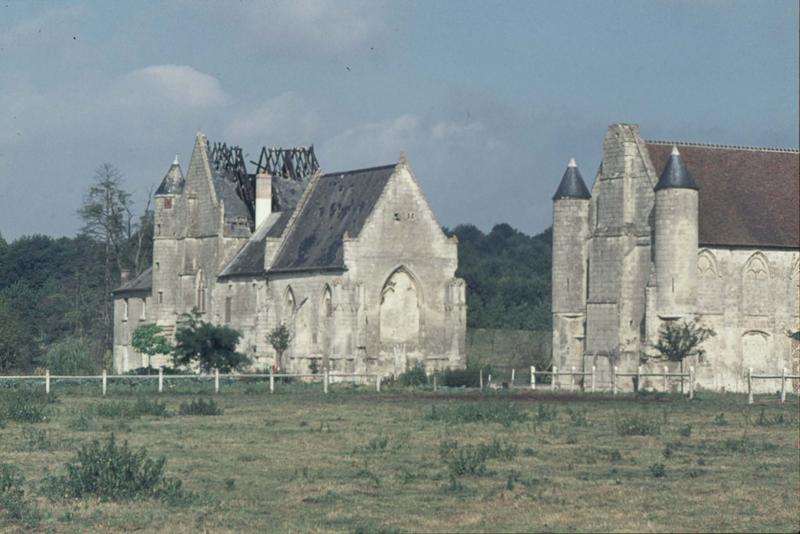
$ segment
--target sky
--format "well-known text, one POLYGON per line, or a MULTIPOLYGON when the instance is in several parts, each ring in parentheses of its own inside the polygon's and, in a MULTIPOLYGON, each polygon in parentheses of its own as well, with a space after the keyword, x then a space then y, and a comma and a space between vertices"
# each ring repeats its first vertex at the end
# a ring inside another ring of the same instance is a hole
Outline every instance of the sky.
POLYGON ((570 157, 575 157, 589 186, 595 177, 607 125, 618 122, 637 123, 645 139, 774 147, 799 147, 798 1, 711 0, 479 1, 192 1, 188 0, 43 2, 0 0, 0 235, 9 240, 29 234, 74 235, 81 227, 77 212, 97 166, 108 161, 120 169, 140 211, 177 153, 185 168, 198 129, 211 139, 239 145, 255 160, 262 146, 314 145, 323 171, 331 172, 394 163, 404 151, 441 225, 474 224, 485 231, 503 221, 527 233, 538 233, 551 224, 551 199, 570 157))

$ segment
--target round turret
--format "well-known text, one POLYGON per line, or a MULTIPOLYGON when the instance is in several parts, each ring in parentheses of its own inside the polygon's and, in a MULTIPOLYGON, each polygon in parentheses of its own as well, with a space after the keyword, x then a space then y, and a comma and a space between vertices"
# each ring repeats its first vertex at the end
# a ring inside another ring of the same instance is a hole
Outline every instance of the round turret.
POLYGON ((663 317, 675 317, 689 315, 695 312, 697 285, 698 217, 699 188, 691 177, 677 147, 673 147, 672 153, 655 188, 655 262, 657 297, 657 314, 663 317))
POLYGON ((582 366, 585 332, 586 295, 587 291, 587 262, 589 231, 589 211, 591 196, 581 176, 574 159, 571 159, 553 199, 552 268, 552 310, 553 332, 552 357, 553 364, 561 367, 582 366))

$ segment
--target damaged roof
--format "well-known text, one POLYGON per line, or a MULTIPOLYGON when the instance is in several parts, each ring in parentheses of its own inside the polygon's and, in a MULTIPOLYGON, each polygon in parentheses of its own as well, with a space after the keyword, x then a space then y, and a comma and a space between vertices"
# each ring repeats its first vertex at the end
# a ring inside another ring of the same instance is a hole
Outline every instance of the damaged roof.
POLYGON ((308 198, 291 227, 277 258, 270 271, 303 270, 345 268, 343 254, 343 239, 345 234, 354 237, 358 236, 367 218, 372 211, 396 167, 391 165, 324 175, 313 185, 308 198))
POLYGON ((676 145, 689 172, 699 188, 699 244, 706 245, 793 248, 800 248, 800 151, 785 149, 766 149, 651 141, 645 142, 656 173, 661 173, 671 156, 672 146, 676 145))
POLYGON ((267 238, 276 238, 281 236, 293 212, 283 212, 273 213, 269 216, 231 261, 224 267, 219 276, 221 278, 264 274, 264 257, 267 238))
POLYGON ((137 276, 137 277, 123 285, 113 291, 114 294, 134 293, 138 294, 145 293, 150 294, 152 290, 152 265, 137 276))

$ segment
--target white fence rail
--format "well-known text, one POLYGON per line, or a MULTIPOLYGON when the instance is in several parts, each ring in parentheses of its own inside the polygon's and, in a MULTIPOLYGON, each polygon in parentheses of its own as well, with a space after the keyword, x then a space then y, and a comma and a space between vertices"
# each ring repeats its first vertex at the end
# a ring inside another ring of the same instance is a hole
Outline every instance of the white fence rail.
POLYGON ((786 368, 783 368, 781 374, 777 375, 753 375, 753 367, 749 368, 748 367, 747 376, 748 404, 753 404, 754 402, 752 383, 754 379, 781 379, 780 398, 780 402, 784 404, 786 397, 786 380, 800 380, 800 375, 788 375, 786 368))
MULTIPOLYGON (((689 379, 689 399, 694 398, 694 368, 690 367, 688 373, 670 373, 666 365, 661 373, 648 373, 642 372, 642 366, 638 367, 635 373, 620 372, 617 365, 610 370, 612 371, 611 382, 613 395, 618 394, 618 377, 636 377, 636 389, 641 387, 643 377, 653 377, 662 378, 664 391, 668 391, 671 378, 680 378, 681 393, 684 393, 684 379, 689 379)), ((533 365, 530 369, 530 387, 533 391, 536 387, 536 376, 551 376, 551 388, 555 390, 560 389, 563 385, 558 378, 562 376, 570 377, 570 389, 576 389, 575 377, 590 378, 590 389, 592 393, 596 392, 596 366, 592 366, 590 371, 577 371, 574 366, 568 371, 559 371, 558 366, 553 366, 552 371, 537 371, 533 365)), ((584 381, 581 385, 581 390, 586 391, 586 385, 584 381)), ((514 374, 512 369, 512 383, 514 374)))
MULTIPOLYGON (((220 392, 220 378, 230 381, 243 380, 254 378, 269 378, 270 394, 275 392, 275 380, 283 378, 309 378, 323 381, 323 392, 329 394, 331 379, 350 379, 354 381, 358 378, 374 379, 376 392, 381 392, 382 375, 366 373, 333 373, 326 371, 317 374, 305 373, 276 373, 271 370, 267 373, 255 374, 220 374, 217 369, 213 374, 179 375, 167 375, 168 381, 179 380, 195 380, 200 379, 213 380, 215 394, 220 392)), ((48 369, 44 375, 20 375, 0 376, 0 381, 31 381, 36 382, 43 381, 47 395, 51 392, 52 381, 87 380, 96 380, 100 382, 102 395, 107 395, 109 380, 123 379, 127 381, 146 380, 157 380, 158 392, 162 393, 164 389, 164 378, 163 369, 159 368, 157 375, 109 375, 105 369, 101 375, 51 375, 48 369)))

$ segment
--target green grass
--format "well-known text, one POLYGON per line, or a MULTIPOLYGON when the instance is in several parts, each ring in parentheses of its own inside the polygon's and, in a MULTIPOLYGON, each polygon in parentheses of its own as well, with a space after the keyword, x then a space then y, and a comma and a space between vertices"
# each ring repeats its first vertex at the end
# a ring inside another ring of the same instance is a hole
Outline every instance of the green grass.
POLYGON ((9 419, 0 431, 0 457, 24 493, 6 493, 5 499, 16 507, 14 513, 0 514, 0 530, 29 528, 35 519, 37 530, 60 532, 141 530, 178 532, 215 531, 238 532, 575 531, 797 531, 800 527, 800 431, 797 399, 782 405, 770 397, 748 407, 744 396, 701 394, 691 403, 676 396, 654 399, 536 394, 453 392, 420 394, 401 388, 376 393, 369 387, 336 384, 326 397, 318 385, 296 384, 280 386, 274 396, 260 384, 227 385, 213 398, 223 413, 216 417, 160 416, 161 410, 127 410, 145 393, 172 414, 197 397, 211 398, 209 383, 175 387, 160 395, 146 387, 112 386, 106 399, 98 396, 97 388, 59 386, 59 402, 48 406, 48 418, 36 423, 9 419), (112 434, 135 450, 145 446, 153 458, 165 457, 164 476, 182 480, 184 489, 199 497, 182 505, 161 499, 142 499, 132 502, 48 497, 40 490, 49 476, 65 472, 65 464, 75 461, 77 451, 97 440, 104 442, 112 434), (98 415, 98 404, 125 406, 111 417, 98 415))

